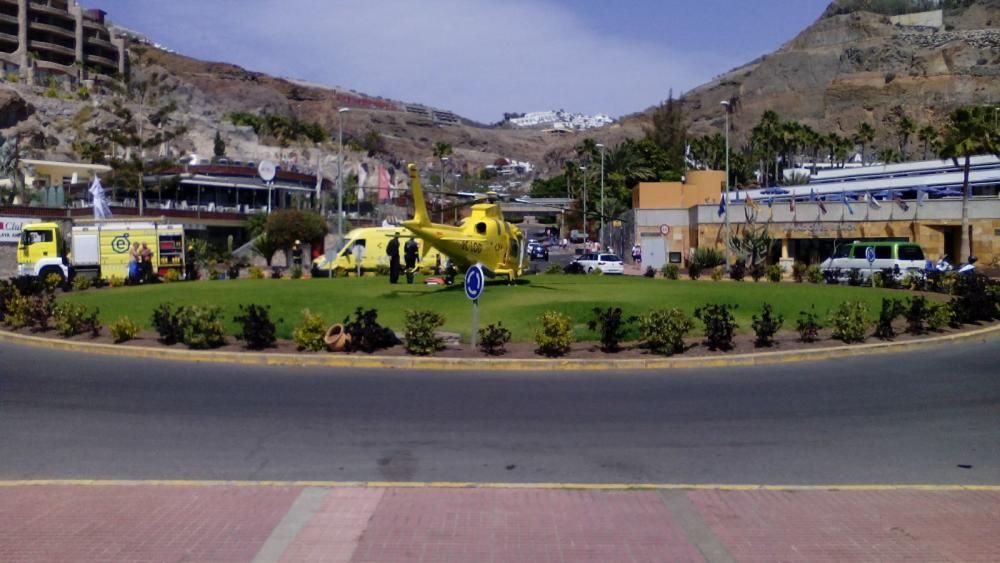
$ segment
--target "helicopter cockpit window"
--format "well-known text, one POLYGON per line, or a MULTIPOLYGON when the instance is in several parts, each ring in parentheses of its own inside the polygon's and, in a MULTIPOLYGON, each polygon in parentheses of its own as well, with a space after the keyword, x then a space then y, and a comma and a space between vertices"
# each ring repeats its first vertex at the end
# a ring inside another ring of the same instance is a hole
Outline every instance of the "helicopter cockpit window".
POLYGON ((487 233, 487 226, 485 222, 478 222, 475 227, 477 234, 484 235, 487 233))

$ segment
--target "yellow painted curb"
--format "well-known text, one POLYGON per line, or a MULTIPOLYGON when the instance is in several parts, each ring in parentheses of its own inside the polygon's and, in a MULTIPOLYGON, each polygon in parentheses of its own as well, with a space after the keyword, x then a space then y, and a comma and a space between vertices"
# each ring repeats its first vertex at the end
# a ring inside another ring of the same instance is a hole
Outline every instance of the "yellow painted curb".
POLYGON ((331 354, 275 354, 244 352, 202 351, 168 348, 131 347, 47 338, 0 331, 0 341, 56 350, 113 356, 189 362, 269 366, 389 369, 414 369, 448 371, 585 371, 654 370, 707 368, 745 367, 802 362, 809 362, 877 354, 906 352, 1000 335, 1000 323, 984 328, 904 342, 886 342, 790 351, 782 351, 714 356, 592 360, 574 359, 516 359, 401 357, 331 354))
POLYGON ((830 484, 808 485, 728 484, 698 484, 678 483, 674 484, 638 483, 515 483, 493 482, 399 482, 377 481, 284 481, 164 480, 117 480, 55 479, 51 480, 0 480, 0 488, 55 486, 101 487, 149 486, 158 487, 300 487, 341 488, 371 488, 375 489, 394 488, 429 489, 525 489, 550 490, 638 491, 677 490, 749 491, 901 491, 948 492, 962 491, 971 492, 1000 492, 1000 485, 920 484, 830 484))

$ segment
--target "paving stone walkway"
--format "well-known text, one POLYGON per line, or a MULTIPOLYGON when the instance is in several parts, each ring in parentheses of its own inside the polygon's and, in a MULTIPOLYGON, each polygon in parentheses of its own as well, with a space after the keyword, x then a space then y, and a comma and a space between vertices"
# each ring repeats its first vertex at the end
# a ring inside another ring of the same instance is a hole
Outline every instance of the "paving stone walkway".
POLYGON ((212 561, 257 562, 498 562, 875 561, 1000 561, 1000 490, 715 490, 628 491, 506 488, 364 488, 315 486, 139 484, 103 485, 17 485, 0 487, 0 562, 212 561))

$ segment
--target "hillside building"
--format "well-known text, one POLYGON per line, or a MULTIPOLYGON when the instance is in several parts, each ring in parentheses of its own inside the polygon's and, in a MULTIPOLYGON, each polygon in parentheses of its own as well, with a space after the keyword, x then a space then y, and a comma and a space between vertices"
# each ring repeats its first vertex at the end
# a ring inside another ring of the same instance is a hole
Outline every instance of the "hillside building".
MULTIPOLYGON (((961 255, 962 171, 950 161, 928 161, 830 171, 817 175, 807 185, 730 192, 729 215, 732 234, 741 233, 751 217, 757 225, 765 225, 775 241, 770 260, 788 266, 794 261, 817 263, 830 256, 838 245, 857 240, 900 240, 920 243, 928 259, 946 256, 955 264, 968 258, 961 255)), ((684 266, 692 250, 699 247, 725 248, 726 234, 721 202, 726 173, 718 171, 690 171, 684 183, 640 183, 633 192, 633 209, 626 218, 630 228, 621 243, 630 246, 629 235, 643 247, 643 266, 659 267, 668 262, 684 266)), ((973 158, 970 177, 969 232, 973 254, 986 266, 1000 259, 1000 158, 985 156, 973 158)))
POLYGON ((96 9, 84 9, 74 1, 62 0, 0 0, 0 60, 5 77, 14 75, 33 84, 46 84, 54 81, 67 87, 86 81, 99 81, 106 80, 117 74, 124 74, 127 66, 127 52, 125 40, 112 32, 106 24, 106 13, 96 9))

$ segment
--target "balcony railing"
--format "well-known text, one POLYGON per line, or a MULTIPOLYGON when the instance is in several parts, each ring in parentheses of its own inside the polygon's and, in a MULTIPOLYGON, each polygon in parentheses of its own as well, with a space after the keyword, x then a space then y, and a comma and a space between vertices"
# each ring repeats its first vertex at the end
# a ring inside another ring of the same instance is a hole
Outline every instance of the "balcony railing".
POLYGON ((45 3, 32 1, 29 5, 30 10, 51 15, 71 21, 76 21, 73 15, 69 13, 67 9, 62 9, 51 6, 45 3))
POLYGON ((73 39, 75 41, 76 34, 75 33, 75 29, 71 30, 55 25, 39 22, 30 22, 29 27, 33 30, 45 31, 73 39))
POLYGON ((28 42, 31 49, 45 50, 74 57, 76 56, 76 51, 72 48, 68 48, 64 46, 42 41, 32 40, 28 42))
POLYGON ((0 13, 0 21, 10 23, 15 25, 19 25, 19 18, 15 15, 4 13, 0 13))
POLYGON ((97 37, 90 36, 86 36, 85 39, 86 43, 103 47, 109 49, 117 51, 117 47, 114 46, 110 41, 97 37))
POLYGON ((0 41, 8 42, 10 43, 19 44, 19 37, 5 33, 0 32, 0 41))
POLYGON ((117 70, 118 66, 117 62, 107 58, 101 56, 89 54, 85 54, 85 58, 86 62, 93 63, 97 63, 113 69, 117 70))

